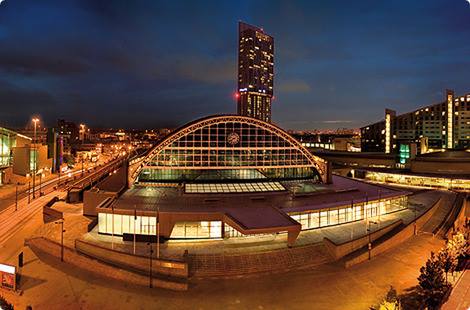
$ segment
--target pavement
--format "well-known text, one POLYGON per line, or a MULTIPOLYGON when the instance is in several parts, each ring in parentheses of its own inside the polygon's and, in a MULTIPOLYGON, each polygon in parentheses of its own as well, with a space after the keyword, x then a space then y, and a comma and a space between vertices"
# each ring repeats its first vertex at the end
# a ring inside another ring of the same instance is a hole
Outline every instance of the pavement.
POLYGON ((110 282, 98 275, 72 269, 68 265, 47 257, 38 258, 33 252, 25 248, 25 264, 20 288, 24 291, 21 297, 12 293, 3 294, 19 309, 24 309, 26 305, 32 305, 34 309, 195 309, 365 309, 381 299, 392 284, 400 293, 405 289, 416 285, 420 266, 424 264, 431 251, 436 251, 444 245, 444 241, 428 235, 422 235, 412 238, 400 246, 366 263, 347 269, 335 263, 318 266, 310 269, 278 274, 245 277, 234 279, 200 280, 192 281, 189 291, 182 293, 110 282))
POLYGON ((470 270, 466 269, 462 276, 458 281, 452 291, 450 296, 446 303, 442 306, 442 310, 466 310, 470 309, 470 270))
MULTIPOLYGON (((399 246, 373 259, 369 262, 346 269, 339 263, 329 263, 302 270, 283 273, 256 275, 229 279, 192 280, 188 292, 176 292, 160 289, 151 289, 119 282, 112 282, 98 274, 86 272, 72 268, 67 264, 50 257, 37 257, 29 248, 23 247, 23 240, 37 232, 42 222, 42 213, 36 212, 26 221, 5 241, 0 249, 0 261, 15 264, 19 250, 25 253, 25 265, 21 271, 20 289, 22 294, 0 291, 17 309, 23 309, 29 304, 35 309, 202 309, 366 309, 380 300, 392 284, 400 293, 407 289, 416 285, 420 267, 425 263, 431 251, 436 251, 444 245, 444 241, 429 234, 422 234, 411 238, 399 246)), ((66 240, 72 241, 74 235, 83 229, 86 221, 77 226, 72 219, 80 217, 79 206, 59 204, 57 208, 68 213, 66 220, 66 240)), ((415 202, 418 210, 425 210, 439 192, 428 192, 417 197, 415 202)), ((350 238, 353 225, 357 225, 357 232, 364 229, 364 223, 348 224, 338 236, 345 236, 350 238)), ((306 236, 303 242, 310 242, 328 233, 327 229, 321 229, 322 233, 314 237, 306 236)), ((414 219, 414 213, 410 210, 406 210, 403 217, 409 220, 414 219)), ((54 226, 49 225, 50 233, 55 239, 59 236, 54 226)))

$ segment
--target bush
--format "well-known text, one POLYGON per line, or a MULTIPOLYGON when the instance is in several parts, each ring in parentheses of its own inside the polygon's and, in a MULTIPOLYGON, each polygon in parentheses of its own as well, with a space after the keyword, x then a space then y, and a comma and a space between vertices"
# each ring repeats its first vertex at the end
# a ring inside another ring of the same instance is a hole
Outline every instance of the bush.
POLYGON ((13 305, 6 301, 6 299, 2 298, 4 297, 0 295, 0 309, 5 310, 12 310, 14 309, 13 305))

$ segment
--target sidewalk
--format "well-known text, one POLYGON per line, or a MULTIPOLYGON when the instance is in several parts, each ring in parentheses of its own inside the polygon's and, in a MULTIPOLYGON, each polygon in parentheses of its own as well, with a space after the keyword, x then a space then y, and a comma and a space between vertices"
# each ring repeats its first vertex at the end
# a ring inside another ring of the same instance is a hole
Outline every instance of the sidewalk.
POLYGON ((49 259, 40 259, 29 249, 25 248, 25 263, 21 287, 24 291, 23 296, 7 293, 5 297, 21 309, 30 304, 36 309, 115 309, 117 304, 122 309, 242 309, 357 309, 368 309, 370 305, 378 302, 392 285, 401 293, 404 289, 416 285, 420 267, 424 264, 431 251, 435 251, 442 247, 443 242, 428 235, 415 236, 398 247, 366 264, 356 266, 350 269, 345 269, 334 264, 327 264, 305 270, 246 278, 223 280, 195 280, 187 292, 181 293, 135 286, 107 280, 99 275, 84 272, 49 259))
POLYGON ((442 306, 442 310, 465 310, 470 309, 470 271, 465 269, 464 273, 457 284, 453 289, 449 298, 447 302, 442 306))

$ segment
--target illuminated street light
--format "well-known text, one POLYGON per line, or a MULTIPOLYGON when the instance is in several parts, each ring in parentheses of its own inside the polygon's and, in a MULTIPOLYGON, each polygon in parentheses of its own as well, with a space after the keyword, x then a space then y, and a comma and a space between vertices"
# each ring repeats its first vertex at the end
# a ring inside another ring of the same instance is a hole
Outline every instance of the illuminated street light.
POLYGON ((372 259, 371 258, 372 243, 371 242, 371 224, 378 224, 378 222, 368 220, 368 230, 367 228, 368 235, 368 260, 372 259))
POLYGON ((38 118, 33 118, 32 120, 34 124, 34 129, 33 148, 33 154, 34 158, 33 167, 33 200, 35 197, 35 178, 37 170, 37 164, 36 145, 37 141, 36 140, 37 122, 38 124, 39 120, 38 118))

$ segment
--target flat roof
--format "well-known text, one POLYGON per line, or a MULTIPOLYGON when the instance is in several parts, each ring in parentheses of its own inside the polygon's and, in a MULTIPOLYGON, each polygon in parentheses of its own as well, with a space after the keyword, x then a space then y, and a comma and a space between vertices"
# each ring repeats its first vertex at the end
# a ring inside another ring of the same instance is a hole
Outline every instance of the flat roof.
POLYGON ((403 196, 411 193, 406 191, 392 188, 388 186, 375 185, 361 181, 334 175, 332 184, 310 184, 315 188, 308 192, 300 192, 295 197, 289 192, 235 193, 227 194, 223 193, 213 194, 185 194, 183 188, 154 187, 150 186, 135 185, 128 190, 112 204, 115 209, 132 211, 136 208, 143 211, 155 211, 158 205, 160 212, 178 212, 205 213, 209 212, 224 213, 231 213, 241 216, 246 212, 257 218, 259 216, 245 209, 256 210, 260 214, 259 219, 263 220, 263 210, 274 207, 287 212, 299 212, 344 206, 351 204, 351 200, 355 203, 373 200, 403 196), (242 213, 236 212, 243 209, 242 213))
POLYGON ((394 174, 413 177, 421 177, 436 178, 459 179, 463 179, 465 180, 470 179, 470 174, 464 174, 434 173, 412 172, 411 170, 399 169, 380 168, 370 167, 361 167, 359 168, 351 168, 357 170, 373 172, 390 174, 394 174))

